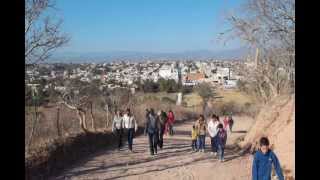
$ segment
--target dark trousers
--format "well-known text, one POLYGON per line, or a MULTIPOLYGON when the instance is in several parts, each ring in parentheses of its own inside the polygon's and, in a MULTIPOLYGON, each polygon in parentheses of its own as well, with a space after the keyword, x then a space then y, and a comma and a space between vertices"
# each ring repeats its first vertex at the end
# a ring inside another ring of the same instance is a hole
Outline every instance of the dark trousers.
POLYGON ((197 150, 197 140, 195 139, 192 140, 192 144, 191 147, 192 145, 192 150, 197 150))
POLYGON ((134 133, 134 128, 129 128, 127 131, 128 135, 127 139, 128 137, 128 146, 129 150, 132 150, 133 139, 134 133))
POLYGON ((153 132, 155 133, 148 133, 149 137, 149 142, 150 152, 153 156, 154 153, 157 153, 158 135, 159 136, 158 132, 153 132))
POLYGON ((201 150, 201 149, 204 150, 205 148, 205 135, 199 135, 198 138, 198 149, 201 150))
POLYGON ((229 126, 230 132, 232 132, 233 123, 230 123, 229 126))
POLYGON ((122 138, 123 130, 121 129, 116 129, 116 133, 118 141, 118 148, 120 149, 122 145, 122 138))
POLYGON ((211 148, 212 152, 217 152, 218 147, 217 146, 217 136, 213 137, 211 137, 211 148))
POLYGON ((219 155, 219 159, 221 160, 224 159, 224 149, 225 149, 224 145, 220 144, 218 144, 219 155))
POLYGON ((169 124, 169 135, 173 136, 172 135, 174 134, 173 129, 173 124, 169 124))
POLYGON ((165 126, 164 126, 162 127, 161 128, 159 132, 159 136, 158 145, 160 148, 161 150, 163 146, 163 139, 165 128, 165 126))

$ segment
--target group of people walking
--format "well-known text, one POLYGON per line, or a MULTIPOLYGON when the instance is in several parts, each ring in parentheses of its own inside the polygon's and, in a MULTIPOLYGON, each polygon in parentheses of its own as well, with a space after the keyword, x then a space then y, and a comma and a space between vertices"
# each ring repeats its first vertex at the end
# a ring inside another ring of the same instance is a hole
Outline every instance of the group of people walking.
MULTIPOLYGON (((222 124, 216 114, 212 114, 206 122, 204 116, 201 114, 192 127, 191 133, 192 145, 192 150, 198 152, 204 152, 205 148, 205 143, 206 131, 209 135, 211 140, 211 154, 213 154, 219 158, 220 162, 224 162, 224 152, 227 140, 227 136, 228 126, 231 134, 234 122, 231 115, 225 117, 222 124)), ((173 135, 173 124, 175 119, 172 111, 171 110, 167 113, 161 110, 155 113, 154 109, 146 109, 146 118, 144 134, 148 135, 150 151, 151 156, 157 154, 157 148, 158 146, 161 150, 163 146, 163 138, 164 134, 173 135)), ((284 180, 284 178, 279 161, 276 155, 269 147, 269 139, 263 136, 260 140, 260 149, 254 154, 254 158, 252 166, 252 180, 261 180, 263 179, 270 180, 271 176, 272 166, 274 166, 276 174, 280 180, 284 180)), ((130 109, 127 109, 124 114, 118 110, 114 117, 112 125, 112 131, 118 136, 118 148, 122 148, 122 137, 126 132, 128 143, 128 148, 132 153, 132 149, 134 133, 138 131, 138 125, 130 109)))
MULTIPOLYGON (((163 146, 163 138, 164 134, 169 134, 171 137, 173 134, 173 125, 175 118, 173 112, 169 110, 168 114, 162 110, 161 110, 156 114, 153 109, 146 109, 146 117, 145 115, 146 120, 144 134, 146 135, 148 134, 149 139, 150 151, 151 155, 157 154, 157 145, 161 150, 163 146)), ((117 110, 115 115, 113 119, 112 128, 112 132, 116 134, 118 141, 118 149, 122 148, 122 139, 124 134, 127 134, 128 147, 129 151, 133 152, 133 143, 134 133, 138 130, 138 126, 136 121, 133 115, 129 109, 127 109, 124 114, 119 110, 117 110)))
POLYGON ((119 150, 122 146, 122 138, 123 134, 127 134, 128 147, 129 151, 133 152, 132 151, 132 149, 134 133, 138 130, 138 126, 136 121, 134 117, 129 108, 125 111, 124 115, 120 110, 117 110, 113 120, 112 127, 112 132, 115 132, 117 136, 118 142, 118 148, 119 150))
POLYGON ((171 137, 173 134, 173 124, 175 119, 174 116, 173 112, 170 110, 167 115, 167 113, 162 110, 158 111, 157 115, 152 108, 150 110, 146 108, 146 119, 144 135, 148 135, 149 140, 150 154, 152 155, 157 154, 157 147, 159 146, 160 149, 164 148, 163 147, 163 138, 164 134, 169 134, 171 137))
MULTIPOLYGON (((220 123, 218 115, 212 114, 210 118, 208 119, 208 123, 206 123, 203 115, 200 115, 199 119, 195 122, 192 128, 191 134, 192 140, 192 150, 198 152, 204 152, 205 148, 205 142, 206 132, 208 131, 211 141, 211 153, 216 155, 214 156, 217 156, 219 152, 219 158, 222 163, 224 160, 224 151, 227 139, 227 130, 226 132, 227 125, 224 126, 220 123)), ((228 119, 232 119, 232 117, 228 117, 228 119)))

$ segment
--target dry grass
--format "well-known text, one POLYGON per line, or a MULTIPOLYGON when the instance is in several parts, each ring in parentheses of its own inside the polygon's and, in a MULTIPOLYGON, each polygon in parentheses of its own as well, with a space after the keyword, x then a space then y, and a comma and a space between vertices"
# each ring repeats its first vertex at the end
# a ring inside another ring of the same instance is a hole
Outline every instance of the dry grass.
POLYGON ((214 99, 215 102, 220 102, 224 103, 228 102, 233 101, 241 105, 243 105, 247 103, 255 103, 257 100, 255 98, 237 90, 233 90, 233 89, 231 90, 217 90, 217 98, 214 99))
POLYGON ((203 102, 202 98, 196 93, 195 92, 193 93, 187 94, 183 96, 183 101, 187 103, 185 104, 190 107, 191 106, 201 106, 201 105, 203 102))

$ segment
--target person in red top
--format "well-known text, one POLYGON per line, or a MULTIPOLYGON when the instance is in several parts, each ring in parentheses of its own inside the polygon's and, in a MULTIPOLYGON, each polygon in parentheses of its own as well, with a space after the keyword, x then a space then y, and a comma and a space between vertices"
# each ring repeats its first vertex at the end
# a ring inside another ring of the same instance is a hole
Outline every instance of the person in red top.
POLYGON ((224 129, 227 130, 227 127, 229 123, 229 117, 227 116, 226 115, 223 121, 224 125, 224 129))
POLYGON ((172 111, 173 110, 169 110, 168 115, 166 126, 166 131, 165 133, 166 135, 169 131, 169 135, 173 135, 173 124, 175 120, 174 115, 172 111))

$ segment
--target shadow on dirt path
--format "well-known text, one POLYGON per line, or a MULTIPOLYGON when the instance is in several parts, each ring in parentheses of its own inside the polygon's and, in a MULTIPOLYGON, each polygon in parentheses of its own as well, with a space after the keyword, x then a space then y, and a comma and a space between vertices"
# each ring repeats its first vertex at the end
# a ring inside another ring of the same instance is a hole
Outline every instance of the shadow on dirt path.
MULTIPOLYGON (((142 135, 138 136, 134 139, 133 153, 127 151, 127 146, 123 147, 120 151, 111 149, 102 151, 92 155, 82 160, 77 164, 62 173, 58 176, 50 178, 63 180, 68 179, 106 179, 153 179, 155 178, 160 180, 165 179, 180 179, 185 176, 190 177, 187 179, 202 179, 202 177, 197 174, 199 170, 192 170, 200 166, 210 167, 213 165, 219 165, 221 164, 215 156, 210 153, 210 141, 209 137, 206 137, 206 151, 203 153, 197 152, 193 152, 191 148, 190 132, 193 121, 184 121, 176 124, 174 136, 164 136, 164 148, 158 151, 158 155, 151 156, 149 152, 149 146, 147 137, 142 135)), ((225 165, 241 157, 239 154, 240 149, 233 145, 233 141, 228 143, 225 150, 225 165)), ((245 133, 246 129, 238 129, 235 123, 235 131, 229 135, 230 142, 235 139, 243 133, 245 133)), ((208 172, 203 175, 209 175, 213 172, 208 172)))

